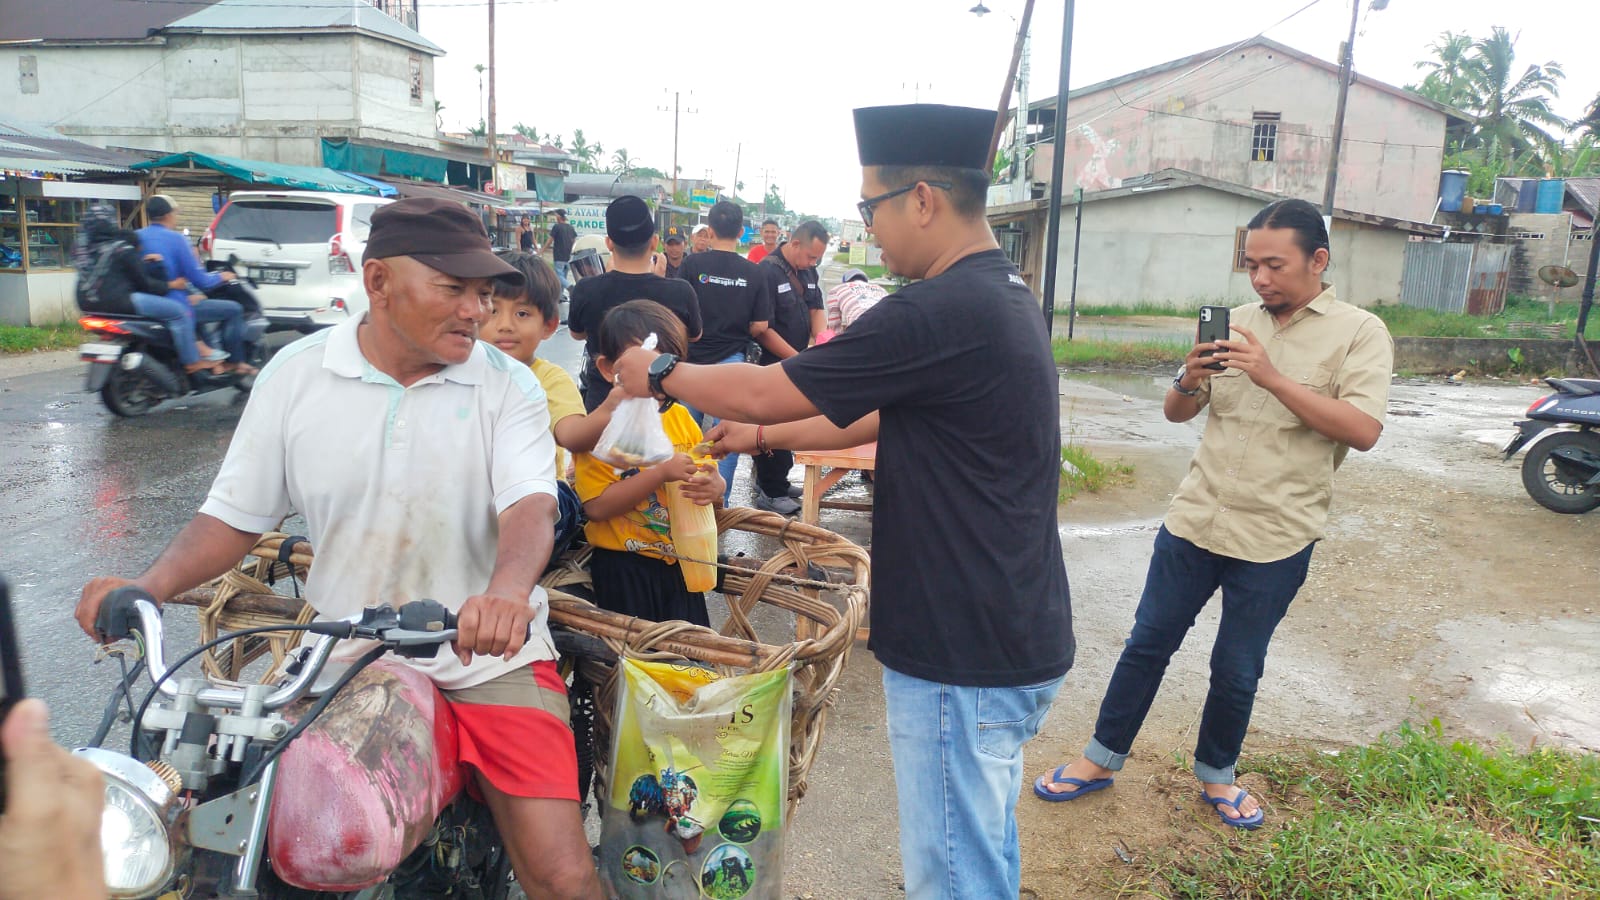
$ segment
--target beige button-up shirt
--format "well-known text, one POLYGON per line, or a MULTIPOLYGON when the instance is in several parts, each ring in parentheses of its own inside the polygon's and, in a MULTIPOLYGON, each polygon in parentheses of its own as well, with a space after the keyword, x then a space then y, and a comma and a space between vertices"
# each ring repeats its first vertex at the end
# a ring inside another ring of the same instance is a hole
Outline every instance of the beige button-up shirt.
MULTIPOLYGON (((1195 400, 1212 408, 1200 443, 1164 521, 1169 532, 1219 555, 1255 562, 1272 562, 1292 555, 1323 536, 1331 495, 1332 477, 1350 449, 1314 431, 1239 369, 1227 369, 1204 381, 1195 400)), ((1348 402, 1381 424, 1384 420, 1393 359, 1393 342, 1382 319, 1336 299, 1333 287, 1325 284, 1323 292, 1281 327, 1259 302, 1231 309, 1230 325, 1247 327, 1265 347, 1277 371, 1314 392, 1348 402)))

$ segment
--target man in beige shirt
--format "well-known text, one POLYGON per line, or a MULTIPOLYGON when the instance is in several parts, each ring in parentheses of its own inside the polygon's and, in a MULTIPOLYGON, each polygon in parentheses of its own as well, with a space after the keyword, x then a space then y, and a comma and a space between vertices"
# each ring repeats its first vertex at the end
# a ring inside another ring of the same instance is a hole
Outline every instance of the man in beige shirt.
POLYGON ((1243 339, 1198 345, 1189 353, 1164 402, 1167 419, 1184 423, 1211 406, 1203 437, 1159 534, 1133 627, 1101 705, 1094 736, 1081 758, 1035 780, 1035 795, 1050 801, 1066 801, 1111 786, 1157 693, 1168 662, 1210 597, 1220 586, 1224 611, 1211 659, 1212 674, 1193 759, 1204 801, 1213 805, 1225 825, 1257 828, 1265 818, 1257 800, 1232 783, 1272 633, 1305 579, 1314 543, 1324 535, 1333 476, 1350 448, 1370 450, 1381 434, 1392 367, 1392 341, 1380 318, 1336 299, 1333 288, 1321 280, 1329 261, 1327 232, 1318 210, 1303 200, 1281 200, 1266 207, 1248 224, 1245 259, 1260 302, 1231 309, 1230 326, 1243 339))

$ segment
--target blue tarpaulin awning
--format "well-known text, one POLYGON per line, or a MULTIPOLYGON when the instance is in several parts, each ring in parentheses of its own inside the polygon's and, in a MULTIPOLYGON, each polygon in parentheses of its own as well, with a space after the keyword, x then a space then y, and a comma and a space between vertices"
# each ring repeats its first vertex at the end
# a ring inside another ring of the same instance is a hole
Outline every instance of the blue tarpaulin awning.
POLYGON ((224 156, 185 152, 133 164, 130 168, 137 170, 181 168, 193 169, 197 168, 210 169, 249 183, 297 189, 362 194, 379 194, 379 189, 367 181, 330 169, 242 159, 224 156))

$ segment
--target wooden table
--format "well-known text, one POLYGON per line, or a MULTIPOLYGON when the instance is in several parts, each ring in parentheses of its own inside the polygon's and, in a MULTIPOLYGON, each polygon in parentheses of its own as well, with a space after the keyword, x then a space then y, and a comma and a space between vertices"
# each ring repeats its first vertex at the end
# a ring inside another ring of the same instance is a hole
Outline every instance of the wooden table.
POLYGON ((801 522, 808 524, 817 525, 820 508, 844 509, 869 511, 873 508, 871 502, 839 501, 824 500, 823 495, 840 481, 851 470, 875 471, 876 442, 845 450, 820 452, 794 452, 795 463, 806 467, 802 500, 801 522), (823 468, 830 469, 824 474, 823 468))

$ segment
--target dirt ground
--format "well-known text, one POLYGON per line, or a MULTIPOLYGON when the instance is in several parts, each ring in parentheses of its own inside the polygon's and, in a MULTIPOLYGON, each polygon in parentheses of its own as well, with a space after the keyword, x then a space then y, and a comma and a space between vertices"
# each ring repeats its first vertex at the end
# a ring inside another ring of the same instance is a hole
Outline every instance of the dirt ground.
MULTIPOLYGON (((1373 453, 1352 455, 1338 475, 1328 535, 1315 552, 1309 579, 1275 637, 1244 754, 1303 746, 1330 747, 1368 742, 1405 721, 1439 717, 1448 736, 1600 750, 1600 596, 1600 513, 1565 517, 1536 506, 1521 489, 1516 462, 1500 462, 1497 450, 1540 387, 1493 381, 1458 386, 1420 380, 1395 383, 1385 435, 1373 453)), ((1159 414, 1164 375, 1087 375, 1062 380, 1063 432, 1105 457, 1120 457, 1136 467, 1135 483, 1074 501, 1060 516, 1079 646, 1076 663, 1039 736, 1027 749, 1028 779, 1076 756, 1091 733, 1097 705, 1131 621, 1155 531, 1198 438, 1201 424, 1169 425, 1159 414)), ((1253 834, 1223 833, 1210 809, 1199 804, 1187 768, 1206 688, 1208 652, 1216 636, 1218 611, 1213 603, 1175 657, 1130 761, 1114 788, 1072 803, 1043 804, 1024 783, 1019 808, 1026 898, 1109 898, 1136 870, 1123 860, 1225 841, 1269 841, 1285 800, 1255 787, 1268 809, 1269 826, 1253 834)), ((891 897, 901 894, 893 780, 883 723, 881 668, 858 646, 789 836, 787 893, 798 898, 891 897)), ((864 515, 825 512, 823 524, 864 542, 864 515)))

